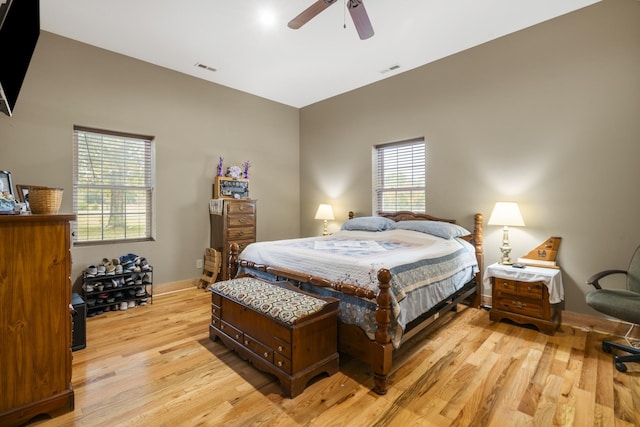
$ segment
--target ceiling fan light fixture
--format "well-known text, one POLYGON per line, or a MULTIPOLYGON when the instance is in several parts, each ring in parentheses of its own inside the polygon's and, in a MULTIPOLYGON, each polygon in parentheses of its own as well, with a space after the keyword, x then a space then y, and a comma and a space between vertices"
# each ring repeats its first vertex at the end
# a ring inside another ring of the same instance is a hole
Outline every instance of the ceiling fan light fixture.
POLYGON ((361 40, 366 40, 374 35, 374 31, 371 23, 363 3, 361 0, 349 0, 347 5, 355 27, 361 40))

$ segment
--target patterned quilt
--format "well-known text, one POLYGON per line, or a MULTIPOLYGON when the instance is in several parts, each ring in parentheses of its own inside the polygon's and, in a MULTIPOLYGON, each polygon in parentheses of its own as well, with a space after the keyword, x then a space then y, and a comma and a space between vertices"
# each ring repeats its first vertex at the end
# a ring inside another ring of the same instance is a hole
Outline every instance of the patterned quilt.
MULTIPOLYGON (((444 239, 427 234, 406 230, 393 230, 377 232, 343 230, 328 236, 253 243, 241 253, 240 258, 257 263, 293 270, 325 278, 332 281, 349 283, 377 291, 377 271, 381 268, 388 268, 392 274, 391 286, 393 315, 391 332, 393 344, 398 347, 406 324, 458 290, 471 279, 478 269, 473 246, 461 239, 444 239)), ((303 289, 322 295, 341 298, 339 316, 342 322, 359 325, 373 339, 375 332, 375 302, 347 295, 339 294, 333 290, 304 285, 303 289)), ((261 277, 274 279, 261 272, 261 277)))

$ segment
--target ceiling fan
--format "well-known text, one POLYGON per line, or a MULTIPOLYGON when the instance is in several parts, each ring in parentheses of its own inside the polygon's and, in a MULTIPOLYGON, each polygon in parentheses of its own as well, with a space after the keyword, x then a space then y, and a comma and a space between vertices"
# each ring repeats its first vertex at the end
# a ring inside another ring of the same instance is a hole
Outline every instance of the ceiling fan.
MULTIPOLYGON (((375 34, 362 0, 345 0, 356 29, 359 35, 360 39, 364 40, 370 38, 375 34)), ((298 29, 331 5, 337 2, 337 0, 318 0, 302 12, 288 23, 288 27, 294 29, 298 29)))

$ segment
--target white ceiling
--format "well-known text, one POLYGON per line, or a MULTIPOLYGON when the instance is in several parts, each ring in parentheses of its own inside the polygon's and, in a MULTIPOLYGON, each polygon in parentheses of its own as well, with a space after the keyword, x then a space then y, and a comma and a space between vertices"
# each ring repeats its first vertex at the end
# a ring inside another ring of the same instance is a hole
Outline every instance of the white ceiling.
POLYGON ((316 0, 41 0, 41 26, 43 30, 275 101, 299 108, 392 76, 594 3, 600 0, 363 0, 376 34, 364 42, 359 39, 343 0, 338 1, 298 30, 289 29, 286 23, 316 0), (263 14, 271 14, 273 21, 270 25, 260 21, 263 14), (195 65, 202 64, 218 70, 212 73, 195 65))

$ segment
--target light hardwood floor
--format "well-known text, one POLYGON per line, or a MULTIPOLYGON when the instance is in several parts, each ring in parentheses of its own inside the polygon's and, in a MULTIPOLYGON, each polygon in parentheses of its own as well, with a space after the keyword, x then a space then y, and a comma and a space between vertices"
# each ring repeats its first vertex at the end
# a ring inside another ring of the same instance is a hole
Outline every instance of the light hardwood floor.
POLYGON ((629 365, 629 372, 622 374, 614 369, 611 356, 602 352, 600 342, 605 335, 564 326, 553 337, 511 324, 490 322, 487 311, 465 307, 444 325, 433 331, 423 331, 397 352, 389 392, 383 397, 369 391, 373 384, 367 366, 355 360, 342 357, 340 373, 315 380, 295 399, 282 398, 276 378, 260 372, 218 342, 210 342, 208 335, 210 294, 196 288, 154 297, 154 305, 105 314, 87 320, 87 348, 74 352, 73 381, 75 392, 75 411, 53 419, 40 417, 32 421, 33 426, 343 426, 640 426, 640 367, 629 365))

